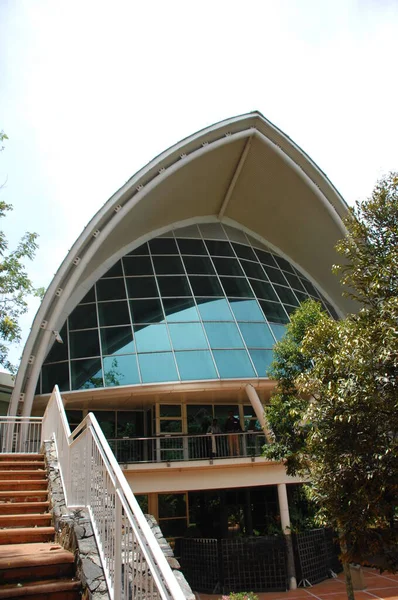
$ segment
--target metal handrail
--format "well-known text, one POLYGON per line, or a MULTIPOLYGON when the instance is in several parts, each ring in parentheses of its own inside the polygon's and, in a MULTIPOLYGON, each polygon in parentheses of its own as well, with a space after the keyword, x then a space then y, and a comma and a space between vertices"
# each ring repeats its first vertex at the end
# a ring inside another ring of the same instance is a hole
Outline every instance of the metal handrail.
POLYGON ((6 416, 0 416, 0 453, 27 454, 36 454, 40 452, 41 440, 42 418, 38 417, 6 416))
POLYGON ((55 439, 67 506, 71 508, 86 507, 90 516, 100 555, 111 599, 116 600, 141 599, 184 600, 185 596, 144 516, 94 415, 91 412, 71 434, 67 421, 61 396, 56 385, 50 398, 43 420, 43 440, 55 439))
POLYGON ((141 463, 164 462, 223 459, 228 458, 240 458, 262 456, 263 447, 267 442, 263 431, 248 431, 244 432, 213 434, 180 434, 176 433, 162 434, 150 437, 132 437, 108 438, 108 442, 112 449, 118 461, 122 463, 141 463))

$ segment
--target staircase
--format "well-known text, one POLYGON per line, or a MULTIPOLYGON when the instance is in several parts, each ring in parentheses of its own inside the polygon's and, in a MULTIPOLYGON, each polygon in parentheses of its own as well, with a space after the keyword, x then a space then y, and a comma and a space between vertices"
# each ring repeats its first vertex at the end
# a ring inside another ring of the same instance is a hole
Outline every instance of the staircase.
POLYGON ((49 506, 46 474, 43 455, 35 454, 0 454, 0 600, 16 598, 27 598, 27 600, 79 600, 81 596, 81 583, 73 578, 75 570, 73 555, 54 542, 55 531, 51 523, 52 518, 49 512, 49 506))

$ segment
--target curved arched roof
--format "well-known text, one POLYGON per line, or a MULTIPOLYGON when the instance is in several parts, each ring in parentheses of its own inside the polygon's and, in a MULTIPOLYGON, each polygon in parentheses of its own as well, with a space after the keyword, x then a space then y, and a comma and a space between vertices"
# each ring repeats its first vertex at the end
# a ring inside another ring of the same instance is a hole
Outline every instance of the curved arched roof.
POLYGON ((58 270, 46 293, 27 340, 17 378, 10 413, 16 413, 19 400, 24 399, 23 414, 29 414, 41 365, 54 340, 53 332, 60 329, 66 318, 92 285, 120 257, 147 239, 174 227, 200 221, 218 220, 238 226, 269 245, 302 269, 340 313, 352 310, 351 301, 342 298, 338 279, 330 273, 336 258, 334 247, 345 231, 342 221, 348 210, 343 199, 324 174, 306 154, 288 137, 258 113, 254 112, 223 121, 188 137, 158 156, 123 185, 95 215, 76 241, 58 270))

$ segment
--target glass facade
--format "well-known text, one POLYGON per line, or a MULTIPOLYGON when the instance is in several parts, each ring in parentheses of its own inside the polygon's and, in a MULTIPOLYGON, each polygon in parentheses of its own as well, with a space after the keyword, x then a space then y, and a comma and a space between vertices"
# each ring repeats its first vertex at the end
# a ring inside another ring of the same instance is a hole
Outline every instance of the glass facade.
POLYGON ((336 318, 336 313, 307 278, 287 261, 241 231, 221 224, 211 223, 172 231, 148 242, 128 253, 100 278, 69 316, 60 333, 65 344, 55 343, 47 356, 41 372, 38 393, 49 393, 57 382, 62 391, 161 382, 264 377, 271 361, 273 345, 282 335, 290 314, 305 298, 314 297, 336 318))

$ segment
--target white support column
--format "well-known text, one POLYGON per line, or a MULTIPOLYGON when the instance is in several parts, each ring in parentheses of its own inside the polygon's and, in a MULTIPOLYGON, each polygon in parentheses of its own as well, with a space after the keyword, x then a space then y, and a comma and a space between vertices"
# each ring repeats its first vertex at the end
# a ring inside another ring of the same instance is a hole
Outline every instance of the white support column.
POLYGON ((268 443, 273 443, 273 436, 271 430, 264 413, 264 408, 259 397, 255 388, 251 384, 247 384, 245 387, 246 392, 248 397, 255 412, 257 418, 264 432, 266 439, 268 443))
POLYGON ((277 487, 282 530, 285 536, 287 549, 287 565, 289 584, 289 589, 297 589, 297 582, 294 561, 293 549, 290 526, 290 518, 286 484, 278 484, 277 487))

